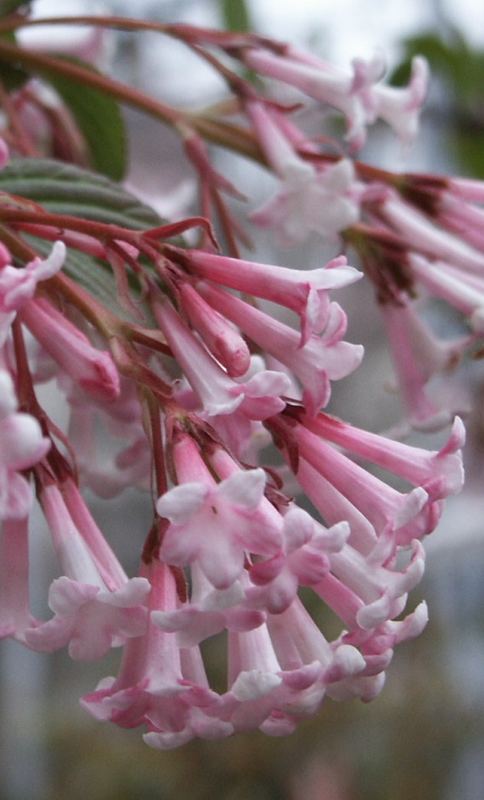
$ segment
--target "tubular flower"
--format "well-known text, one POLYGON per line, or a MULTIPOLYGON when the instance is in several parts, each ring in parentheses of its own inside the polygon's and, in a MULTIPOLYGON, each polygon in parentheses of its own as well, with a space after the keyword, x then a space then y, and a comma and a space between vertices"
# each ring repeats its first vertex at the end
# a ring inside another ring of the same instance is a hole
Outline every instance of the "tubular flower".
POLYGON ((298 454, 297 478, 333 525, 326 527, 272 489, 262 469, 242 469, 223 447, 213 442, 204 447, 176 426, 170 438, 176 485, 161 496, 156 505, 164 526, 157 553, 143 574, 151 574, 150 624, 143 645, 127 644, 120 675, 102 682, 97 690, 83 699, 83 705, 97 717, 126 725, 146 725, 145 742, 163 750, 197 736, 217 738, 255 727, 272 736, 292 732, 300 720, 317 712, 326 694, 338 700, 356 696, 368 702, 381 690, 395 645, 421 633, 428 617, 424 603, 402 618, 408 595, 423 576, 425 554, 420 539, 434 528, 440 514, 434 512, 442 498, 458 491, 462 483, 462 424, 456 420, 449 440, 439 451, 429 452, 361 431, 328 415, 306 416, 302 410, 291 409, 265 422, 291 461, 298 454), (227 638, 227 690, 214 691, 198 646, 202 642, 225 633, 227 638), (299 588, 305 586, 341 619, 342 631, 334 641, 328 641, 300 600, 299 588), (342 454, 333 444, 390 471, 416 487, 408 493, 396 491, 342 454), (180 589, 180 572, 189 577, 189 588, 180 589))
POLYGON ((276 227, 288 243, 302 241, 309 233, 314 232, 333 239, 341 230, 357 222, 360 215, 355 188, 355 175, 352 163, 347 159, 342 159, 334 165, 315 167, 300 158, 274 118, 260 103, 248 102, 247 112, 254 127, 254 131, 269 162, 281 180, 281 184, 275 196, 250 215, 251 219, 262 227, 276 227))
POLYGON ((301 317, 301 344, 305 343, 312 332, 320 333, 327 323, 330 303, 328 295, 330 290, 340 288, 358 280, 363 276, 356 270, 347 264, 346 258, 342 256, 334 259, 321 268, 310 271, 292 269, 228 258, 193 249, 186 254, 177 254, 190 271, 217 284, 260 298, 272 301, 290 309, 301 317))
MULTIPOLYGON (((31 649, 50 652, 64 646, 74 660, 100 660, 114 647, 122 648, 118 675, 105 678, 80 701, 92 717, 128 728, 141 727, 148 746, 169 750, 196 738, 217 739, 256 729, 270 736, 285 736, 320 709, 325 698, 371 700, 381 692, 396 646, 420 634, 427 621, 427 607, 408 600, 425 572, 424 538, 435 530, 447 499, 462 489, 464 432, 458 399, 432 396, 431 382, 443 381, 469 352, 481 356, 484 327, 484 184, 473 180, 395 173, 353 158, 372 124, 383 119, 406 144, 414 138, 427 84, 426 61, 415 57, 407 87, 384 86, 381 56, 341 68, 264 37, 167 24, 162 31, 183 41, 221 75, 231 95, 202 113, 148 99, 139 92, 52 55, 44 80, 75 76, 76 84, 136 105, 173 126, 199 187, 192 217, 165 222, 117 183, 80 166, 101 164, 108 173, 123 174, 120 131, 111 131, 112 153, 102 155, 104 135, 95 144, 59 100, 55 107, 36 91, 1 88, 0 317, 0 637, 13 637, 31 649), (422 430, 451 426, 440 448, 431 451, 364 430, 325 411, 339 399, 333 382, 345 380, 362 363, 363 346, 346 340, 349 319, 333 293, 366 278, 374 285, 409 422, 422 430), (316 234, 337 248, 348 244, 361 259, 361 272, 341 252, 313 269, 282 266, 239 255, 250 244, 249 223, 270 228, 292 245, 316 234), (212 162, 212 146, 235 151, 273 173, 276 193, 240 222, 230 203, 248 199, 212 162), (346 120, 346 141, 309 133, 309 117, 267 95, 262 81, 247 81, 247 68, 299 92, 311 99, 311 115, 333 108, 346 120), (36 569, 37 514, 43 515, 58 568, 47 593, 47 619, 32 615, 28 588, 36 569), (88 504, 90 491, 110 502, 126 489, 149 495, 129 518, 110 513, 111 530, 103 532, 88 504), (461 332, 441 340, 420 308, 448 305, 463 318, 461 332), (139 575, 129 578, 117 551, 139 559, 139 575), (332 616, 332 634, 321 620, 332 616)), ((8 56, 26 72, 46 59, 11 37, 0 37, 0 62, 8 56)), ((30 23, 27 11, 5 16, 5 31, 30 23)), ((100 17, 95 28, 111 24, 135 29, 136 23, 100 17)))
POLYGON ((70 489, 66 502, 55 485, 44 487, 41 496, 41 503, 64 575, 54 580, 50 587, 48 601, 50 609, 55 613, 53 618, 27 631, 25 635, 27 644, 35 649, 51 651, 69 644, 69 653, 73 659, 90 660, 100 658, 114 645, 120 645, 128 638, 142 634, 146 626, 146 608, 142 605, 149 590, 149 583, 143 578, 127 579, 113 553, 109 553, 107 546, 84 505, 82 499, 70 489), (69 510, 71 504, 75 505, 78 528, 69 510), (107 572, 108 580, 103 579, 101 570, 107 572), (110 560, 106 564, 106 554, 110 560), (99 553, 100 543, 103 549, 99 553), (98 559, 101 569, 97 566, 98 559))
POLYGON ((50 446, 50 441, 43 435, 38 421, 30 415, 16 411, 17 403, 12 378, 8 372, 0 369, 0 519, 22 519, 28 515, 33 499, 30 485, 21 472, 31 467, 43 458, 50 446))
POLYGON ((354 59, 353 70, 337 67, 312 56, 308 57, 289 47, 285 55, 281 56, 262 50, 250 49, 246 51, 245 60, 248 65, 264 75, 291 85, 316 100, 334 107, 345 115, 348 126, 347 137, 355 149, 361 148, 366 138, 366 126, 373 123, 379 117, 389 124, 403 141, 407 143, 413 140, 417 134, 419 113, 425 97, 428 79, 428 67, 424 59, 418 57, 413 60, 411 78, 407 87, 399 89, 379 84, 386 66, 378 55, 370 62, 354 59))

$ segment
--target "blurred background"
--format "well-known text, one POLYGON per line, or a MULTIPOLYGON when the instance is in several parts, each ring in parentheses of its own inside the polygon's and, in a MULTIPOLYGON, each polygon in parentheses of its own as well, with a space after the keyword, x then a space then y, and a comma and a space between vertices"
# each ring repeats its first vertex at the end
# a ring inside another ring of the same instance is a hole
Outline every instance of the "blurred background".
MULTIPOLYGON (((3 642, 0 654, 0 800, 186 800, 410 800, 479 800, 484 797, 484 511, 482 476, 484 432, 482 405, 484 374, 480 362, 465 366, 460 375, 476 410, 469 417, 470 444, 466 453, 468 483, 462 495, 449 501, 441 526, 429 540, 427 574, 410 608, 423 596, 429 602, 431 622, 421 638, 398 648, 383 692, 372 704, 327 702, 318 718, 302 724, 291 737, 276 740, 255 733, 213 743, 193 742, 174 752, 155 752, 144 745, 139 733, 96 723, 78 706, 76 697, 93 689, 99 679, 118 670, 116 656, 102 664, 74 664, 62 653, 47 657, 32 653, 11 642, 3 642)), ((341 64, 383 50, 395 82, 403 80, 409 57, 419 51, 429 58, 433 76, 420 138, 411 151, 403 151, 387 131, 375 129, 362 158, 393 170, 434 171, 484 177, 484 4, 469 0, 388 0, 385 4, 367 0, 154 0, 87 2, 40 0, 33 4, 36 14, 109 12, 163 21, 187 21, 208 26, 247 29, 302 45, 341 64)), ((105 56, 111 73, 173 103, 210 105, 224 94, 220 80, 181 46, 153 34, 129 35, 112 34, 105 56)), ((350 340, 364 343, 368 354, 361 368, 335 391, 331 411, 371 430, 387 429, 399 419, 398 399, 384 389, 392 380, 392 371, 370 289, 357 285, 337 297, 350 316, 350 340)), ((193 176, 181 160, 176 138, 136 112, 128 112, 132 156, 128 185, 168 218, 187 213, 194 198, 193 176)), ((141 529, 150 523, 142 496, 133 491, 114 504, 93 500, 95 515, 134 574, 137 558, 130 545, 130 519, 141 529)), ((265 232, 256 239, 258 261, 314 267, 332 254, 318 239, 285 251, 265 232)), ((231 157, 231 178, 242 190, 249 189, 255 204, 267 195, 271 179, 252 164, 231 157)), ((61 48, 67 34, 81 42, 90 32, 53 29, 24 32, 23 41, 39 47, 61 48)), ((43 568, 35 577, 34 596, 41 598, 53 574, 41 536, 33 544, 43 568)), ((430 447, 443 438, 426 437, 421 443, 430 447)))

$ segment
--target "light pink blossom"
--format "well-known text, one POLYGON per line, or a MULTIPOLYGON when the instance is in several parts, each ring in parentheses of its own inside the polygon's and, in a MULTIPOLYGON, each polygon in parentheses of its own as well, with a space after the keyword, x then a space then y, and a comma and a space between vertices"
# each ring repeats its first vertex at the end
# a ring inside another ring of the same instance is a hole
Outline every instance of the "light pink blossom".
POLYGON ((157 513, 171 522, 161 544, 160 556, 168 563, 181 566, 195 562, 216 589, 227 589, 239 578, 243 570, 246 551, 264 555, 274 553, 280 542, 281 532, 276 525, 270 527, 266 516, 260 509, 266 478, 262 469, 240 470, 216 485, 193 442, 188 436, 181 436, 175 446, 174 455, 179 485, 165 493, 157 502, 157 513))
POLYGON ((26 302, 34 296, 39 281, 47 280, 55 275, 62 268, 66 254, 66 248, 63 242, 57 241, 53 246, 52 251, 46 259, 35 258, 21 269, 9 265, 1 267, 0 274, 0 313, 18 311, 26 302))
POLYGON ((172 611, 152 611, 151 620, 164 632, 176 632, 178 647, 191 647, 223 630, 246 631, 257 627, 265 621, 265 614, 261 611, 245 607, 246 593, 243 588, 249 583, 243 580, 243 575, 227 589, 215 589, 196 562, 191 565, 191 594, 189 602, 172 611))
POLYGON ((17 402, 11 377, 6 371, 0 369, 0 519, 23 519, 28 515, 32 501, 32 492, 29 482, 21 473, 41 460, 49 450, 50 440, 43 436, 38 421, 29 414, 16 412, 17 402))
POLYGON ((334 165, 320 165, 316 167, 306 162, 296 153, 277 120, 260 102, 251 101, 246 104, 246 110, 253 125, 255 134, 268 161, 281 181, 275 195, 260 208, 251 214, 251 220, 264 227, 276 227, 286 241, 290 243, 301 241, 310 233, 314 232, 333 239, 340 231, 356 222, 359 217, 359 208, 354 190, 355 175, 352 163, 349 159, 342 159, 334 165))
POLYGON ((455 413, 466 409, 458 395, 446 402, 441 393, 436 398, 436 393, 430 393, 429 384, 434 377, 440 377, 448 380, 449 374, 456 368, 471 340, 471 336, 465 336, 455 340, 445 341, 437 338, 412 303, 402 295, 399 299, 399 304, 386 303, 381 306, 381 310, 391 353, 398 379, 398 386, 409 417, 409 422, 412 427, 428 431, 440 429, 451 422, 455 413))
POLYGON ((312 334, 301 347, 299 334, 287 325, 232 295, 205 284, 197 287, 214 307, 239 326, 248 337, 290 369, 304 387, 303 401, 309 414, 315 414, 320 407, 326 405, 330 396, 330 381, 341 379, 351 373, 359 364, 363 355, 363 346, 341 341, 346 328, 346 316, 336 303, 331 303, 325 328, 319 336, 312 334))
POLYGON ((229 377, 241 377, 247 372, 250 366, 250 352, 247 344, 236 330, 221 314, 217 313, 191 285, 185 282, 178 286, 184 309, 188 316, 192 326, 198 331, 210 351, 215 357, 226 369, 229 377))
POLYGON ((204 411, 210 416, 233 414, 240 406, 240 411, 250 419, 260 420, 277 413, 286 405, 281 397, 287 390, 289 382, 284 374, 273 371, 261 371, 245 381, 236 382, 227 375, 191 332, 168 301, 160 302, 155 306, 157 320, 172 350, 186 377, 203 405, 204 411))
MULTIPOLYGON (((216 714, 220 698, 210 689, 198 648, 179 650, 174 634, 162 632, 156 625, 149 624, 146 632, 141 639, 129 641, 125 647, 120 672, 117 678, 105 678, 94 692, 81 698, 82 706, 99 720, 110 720, 124 727, 132 727, 145 723, 150 729, 144 738, 148 745, 162 749, 172 749, 195 737, 212 738, 224 737, 233 733, 233 726, 216 714)), ((159 610, 170 614, 178 605, 175 580, 168 566, 154 562, 141 570, 152 584, 147 606, 152 614, 159 610)))
POLYGON ((317 584, 330 569, 330 563, 328 543, 334 547, 334 541, 341 536, 340 548, 349 531, 349 526, 344 522, 335 527, 340 530, 329 531, 320 526, 303 510, 294 506, 284 515, 283 546, 280 552, 270 559, 257 561, 249 571, 250 579, 253 585, 246 592, 247 603, 253 607, 266 609, 273 614, 282 613, 296 597, 300 586, 311 586, 317 584))
POLYGON ((484 265, 484 255, 461 239, 437 226, 419 211, 401 200, 390 191, 379 208, 383 217, 402 237, 409 245, 410 250, 417 251, 428 258, 435 259, 460 267, 464 270, 477 275, 481 275, 484 265))
POLYGON ((403 443, 360 429, 321 412, 315 420, 307 420, 307 425, 313 432, 358 456, 375 464, 404 479, 415 486, 422 486, 433 501, 459 492, 462 488, 464 479, 462 459, 462 448, 465 442, 465 429, 459 417, 454 420, 450 437, 444 446, 438 451, 430 451, 403 443))
POLYGON ((327 323, 329 304, 328 291, 350 284, 361 278, 362 274, 347 264, 346 258, 342 256, 333 259, 323 267, 308 271, 251 262, 217 255, 199 250, 187 251, 183 258, 183 263, 196 274, 218 284, 258 297, 272 301, 293 310, 301 317, 302 325, 301 343, 304 343, 312 332, 320 332, 327 323))
POLYGON ((29 300, 22 308, 21 319, 44 348, 64 371, 89 394, 112 401, 119 395, 120 389, 118 372, 109 353, 95 348, 83 333, 47 300, 42 298, 29 300))
MULTIPOLYGON (((25 637, 28 644, 34 649, 51 651, 67 645, 72 659, 91 660, 104 656, 112 646, 123 644, 127 638, 140 636, 144 632, 147 622, 147 611, 143 604, 149 590, 149 582, 142 578, 126 579, 121 583, 117 575, 112 578, 117 587, 110 590, 102 578, 91 549, 94 544, 101 568, 106 567, 106 544, 103 551, 99 551, 98 534, 94 532, 89 520, 84 537, 80 532, 86 528, 85 513, 76 512, 76 523, 81 526, 79 531, 57 486, 52 484, 43 488, 41 495, 42 508, 48 522, 55 550, 64 572, 63 576, 54 580, 49 590, 48 605, 55 615, 52 619, 26 631, 25 637)), ((69 502, 79 504, 81 498, 70 495, 69 502)), ((110 561, 116 558, 112 553, 110 561)))
POLYGON ((30 612, 29 599, 29 564, 28 541, 28 518, 24 517, 20 519, 4 519, 0 524, 0 638, 11 637, 25 643, 24 631, 36 623, 30 612))
POLYGON ((314 99, 338 109, 345 115, 348 126, 347 138, 357 150, 364 144, 366 137, 366 126, 375 122, 379 117, 389 124, 405 143, 412 141, 417 132, 419 113, 426 94, 428 79, 428 67, 424 59, 417 57, 413 59, 411 78, 407 87, 397 88, 378 84, 384 73, 384 63, 379 55, 367 62, 361 59, 354 59, 353 69, 336 66, 289 48, 284 56, 276 55, 268 51, 253 49, 247 50, 244 57, 247 64, 262 74, 293 86, 314 99))

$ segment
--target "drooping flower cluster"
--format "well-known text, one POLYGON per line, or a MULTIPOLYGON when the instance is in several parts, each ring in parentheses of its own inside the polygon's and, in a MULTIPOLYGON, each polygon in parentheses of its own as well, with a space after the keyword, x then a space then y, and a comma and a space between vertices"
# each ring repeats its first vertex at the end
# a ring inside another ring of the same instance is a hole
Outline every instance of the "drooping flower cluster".
MULTIPOLYGON (((431 373, 458 359, 474 335, 481 334, 480 263, 476 210, 466 203, 481 198, 478 186, 456 181, 432 196, 444 233, 398 196, 413 188, 424 194, 432 189, 353 161, 351 153, 364 142, 367 126, 381 117, 406 141, 413 137, 426 85, 426 65, 417 58, 408 88, 384 87, 380 60, 354 62, 352 71, 341 70, 267 40, 169 25, 164 30, 203 51, 237 94, 236 112, 245 114, 246 128, 157 106, 182 134, 186 153, 199 176, 201 216, 158 227, 121 226, 116 202, 112 221, 69 213, 56 214, 7 192, 0 216, 7 232, 0 256, 0 634, 49 653, 66 645, 73 659, 98 660, 113 647, 122 647, 120 671, 81 699, 92 716, 126 727, 144 726, 147 744, 170 749, 196 737, 215 739, 253 728, 275 736, 292 732, 300 721, 317 712, 325 697, 373 699, 381 689, 396 645, 419 634, 427 622, 426 603, 407 608, 408 595, 424 575, 423 539, 437 527, 445 499, 462 488, 463 425, 458 417, 440 451, 427 451, 359 429, 326 412, 334 382, 348 377, 362 362, 363 346, 345 340, 348 318, 332 294, 364 277, 342 254, 313 270, 275 266, 239 257, 238 242, 243 236, 223 196, 238 191, 212 164, 201 136, 237 148, 267 163, 280 182, 275 196, 251 215, 256 224, 275 226, 285 239, 297 242, 312 232, 334 239, 340 234, 356 248, 384 306, 390 344, 401 354, 397 364, 404 397, 416 420, 428 419, 422 391, 431 373), (307 137, 285 109, 218 61, 204 46, 213 44, 251 68, 345 114, 351 154, 335 159, 307 137), (95 520, 82 491, 86 488, 111 499, 132 485, 148 492, 154 520, 148 533, 129 535, 140 555, 139 576, 129 577, 95 520), (37 620, 30 611, 28 585, 36 570, 28 554, 35 501, 46 522, 60 573, 48 591, 49 618, 37 620), (448 301, 469 317, 474 333, 450 344, 432 340, 412 305, 415 284, 448 301), (66 426, 38 401, 37 385, 48 380, 65 399, 70 413, 66 426), (214 638, 226 651, 226 681, 222 683, 203 643, 214 638), (187 248, 173 237, 196 225, 202 229, 197 247, 187 248), (315 510, 283 490, 287 470, 315 510), (336 638, 328 638, 321 622, 327 609, 341 622, 336 638), (97 278, 101 269, 117 295, 106 303, 97 278), (93 272, 79 278, 74 257, 81 254, 93 272), (218 221, 229 255, 221 253, 212 225, 218 221), (54 242, 49 256, 40 258, 40 240, 54 242), (283 323, 274 306, 285 310, 283 323)), ((19 100, 16 121, 32 146, 39 144, 22 114, 36 93, 19 100)), ((105 185, 95 184, 95 197, 112 197, 105 185)))

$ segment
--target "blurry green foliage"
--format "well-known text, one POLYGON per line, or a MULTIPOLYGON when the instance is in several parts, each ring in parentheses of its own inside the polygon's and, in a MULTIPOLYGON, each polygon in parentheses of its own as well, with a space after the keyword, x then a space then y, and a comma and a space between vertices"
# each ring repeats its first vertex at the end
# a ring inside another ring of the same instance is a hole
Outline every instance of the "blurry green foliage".
MULTIPOLYGON (((15 64, 0 63, 0 79, 5 89, 10 90, 19 89, 28 80, 29 76, 27 72, 15 64)), ((17 44, 16 38, 14 32, 5 32, 0 35, 0 37, 10 44, 17 44)), ((0 12, 0 16, 2 16, 1 10, 0 12)))
POLYGON ((30 4, 29 0, 0 0, 0 16, 6 16, 14 11, 19 10, 23 7, 28 7, 30 4))
POLYGON ((396 85, 402 85, 408 80, 410 69, 410 61, 413 56, 419 54, 427 58, 433 75, 439 77, 447 91, 442 111, 446 114, 445 125, 448 135, 448 143, 460 165, 461 170, 476 177, 484 178, 484 51, 473 48, 457 28, 449 26, 444 37, 432 31, 408 38, 403 43, 405 55, 401 63, 392 75, 392 82, 396 85))
MULTIPOLYGON (((52 72, 47 75, 48 82, 54 87, 74 117, 88 147, 92 164, 94 170, 115 180, 122 180, 127 167, 127 152, 125 126, 119 104, 115 99, 104 92, 90 86, 83 85, 81 90, 78 81, 67 76, 52 72)), ((80 60, 57 53, 56 58, 96 71, 92 66, 80 60)))
POLYGON ((227 30, 243 32, 250 32, 253 28, 250 17, 249 9, 245 0, 220 0, 220 7, 224 28, 227 30))

